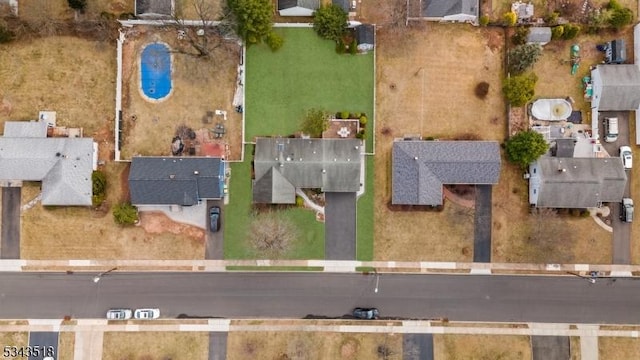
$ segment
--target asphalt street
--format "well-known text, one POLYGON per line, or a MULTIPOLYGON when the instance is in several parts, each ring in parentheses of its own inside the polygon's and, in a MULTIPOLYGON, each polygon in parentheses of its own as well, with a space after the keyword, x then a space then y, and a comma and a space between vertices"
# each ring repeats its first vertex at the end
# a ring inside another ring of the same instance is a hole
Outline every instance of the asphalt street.
POLYGON ((446 275, 415 275, 381 274, 378 293, 374 292, 376 276, 359 274, 306 273, 125 273, 113 272, 103 276, 97 284, 92 281, 95 274, 82 273, 68 274, 6 273, 0 274, 0 318, 51 318, 60 319, 67 315, 77 318, 102 318, 109 308, 127 308, 160 307, 162 317, 174 318, 182 314, 201 317, 251 318, 256 317, 283 317, 300 318, 310 315, 330 317, 340 317, 350 313, 354 307, 378 307, 382 318, 428 319, 445 318, 454 321, 483 321, 640 324, 640 312, 637 307, 640 290, 640 281, 629 279, 601 279, 592 284, 587 279, 572 275, 540 277, 528 276, 446 275))

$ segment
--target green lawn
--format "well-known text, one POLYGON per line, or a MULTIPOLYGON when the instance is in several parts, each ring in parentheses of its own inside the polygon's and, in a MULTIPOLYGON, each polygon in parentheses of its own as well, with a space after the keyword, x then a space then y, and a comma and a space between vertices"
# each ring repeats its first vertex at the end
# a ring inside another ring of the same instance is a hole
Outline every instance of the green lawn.
MULTIPOLYGON (((373 97, 374 85, 373 54, 352 56, 335 54, 333 42, 320 39, 311 29, 277 28, 277 32, 285 38, 285 45, 275 54, 265 46, 253 46, 247 50, 245 101, 245 141, 252 142, 256 136, 287 136, 297 131, 305 112, 311 108, 320 108, 330 112, 345 111, 366 113, 371 121, 367 126, 367 150, 372 150, 371 131, 373 124, 373 97)), ((225 209, 225 259, 245 259, 254 257, 247 240, 247 233, 251 220, 251 183, 250 176, 253 147, 246 147, 245 163, 236 163, 231 166, 230 203, 225 209)), ((324 259, 324 225, 316 221, 313 211, 291 207, 285 213, 300 229, 299 240, 286 258, 291 259, 324 259)), ((358 199, 357 256, 359 260, 371 260, 373 253, 373 160, 367 158, 366 195, 358 199)))

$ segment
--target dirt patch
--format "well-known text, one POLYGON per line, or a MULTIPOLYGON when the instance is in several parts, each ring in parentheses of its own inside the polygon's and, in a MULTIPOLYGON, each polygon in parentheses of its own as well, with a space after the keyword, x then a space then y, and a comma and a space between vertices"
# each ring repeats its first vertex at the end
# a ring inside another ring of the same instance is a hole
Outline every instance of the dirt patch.
POLYGON ((182 234, 187 237, 194 239, 204 240, 205 231, 197 227, 175 222, 169 218, 164 214, 160 212, 140 212, 140 225, 148 234, 158 234, 167 232, 178 235, 182 234))

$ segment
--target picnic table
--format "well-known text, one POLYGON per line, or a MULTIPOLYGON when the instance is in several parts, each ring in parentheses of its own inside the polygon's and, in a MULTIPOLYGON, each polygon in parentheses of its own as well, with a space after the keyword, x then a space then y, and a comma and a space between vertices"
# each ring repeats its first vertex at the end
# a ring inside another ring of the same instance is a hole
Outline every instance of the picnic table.
POLYGON ((216 138, 221 138, 226 132, 226 130, 223 124, 221 123, 217 123, 214 128, 210 130, 214 133, 214 134, 216 138))

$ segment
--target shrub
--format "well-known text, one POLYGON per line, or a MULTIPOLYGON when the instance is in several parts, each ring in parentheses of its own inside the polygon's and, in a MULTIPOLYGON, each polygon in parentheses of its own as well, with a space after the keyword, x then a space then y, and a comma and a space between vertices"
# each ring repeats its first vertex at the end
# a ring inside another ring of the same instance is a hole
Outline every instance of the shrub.
POLYGON ((115 222, 121 225, 132 225, 138 222, 138 215, 137 208, 129 203, 122 203, 113 208, 113 214, 115 222))
POLYGON ((4 26, 0 24, 0 43, 8 43, 14 40, 15 38, 15 33, 4 26))
POLYGON ((305 118, 302 123, 301 130, 304 133, 309 135, 314 138, 318 138, 322 136, 322 132, 326 131, 329 126, 329 118, 328 114, 324 111, 319 109, 312 108, 307 111, 305 118))
POLYGON ((303 207, 304 205, 304 199, 300 196, 296 196, 296 206, 299 207, 303 207))
POLYGON ((347 111, 342 111, 341 114, 341 119, 349 119, 349 115, 351 114, 347 111))
POLYGON ((584 209, 580 212, 580 216, 584 218, 590 217, 590 212, 588 210, 584 209))
POLYGON ((490 20, 488 16, 486 15, 482 15, 479 20, 480 27, 481 26, 486 26, 488 25, 490 20))
POLYGON ((282 47, 284 43, 284 39, 278 34, 273 31, 272 31, 267 34, 265 42, 274 53, 282 47))
POLYGON ((517 15, 515 12, 509 11, 503 14, 503 19, 506 26, 513 26, 516 24, 517 20, 517 15))
POLYGON ((622 9, 622 7, 617 0, 610 0, 607 5, 606 8, 609 10, 613 10, 613 11, 622 9))
POLYGON ((359 118, 359 122, 361 126, 366 126, 366 125, 368 121, 368 120, 366 116, 362 116, 359 118))
POLYGON ((332 4, 326 6, 322 6, 314 12, 313 28, 320 37, 331 40, 338 40, 343 36, 347 28, 348 14, 339 6, 332 4))
POLYGON ((354 38, 351 43, 349 47, 350 54, 352 55, 356 55, 357 53, 357 40, 354 38))
POLYGON ((627 25, 631 24, 633 21, 633 12, 628 8, 622 8, 620 9, 613 10, 609 19, 609 24, 613 27, 618 30, 627 25))
POLYGON ((542 51, 541 47, 537 44, 527 44, 523 45, 519 45, 514 48, 509 50, 507 54, 508 58, 508 71, 514 74, 518 74, 522 73, 528 69, 533 66, 540 56, 542 51))
POLYGON ((564 31, 564 27, 561 25, 557 26, 552 27, 551 32, 552 30, 552 39, 557 40, 562 38, 564 31))
POLYGON ((554 11, 547 15, 544 19, 545 23, 549 25, 556 25, 559 17, 560 13, 556 11, 554 11))
POLYGON ((529 27, 523 26, 519 26, 521 27, 517 27, 514 34, 511 38, 512 43, 515 45, 522 45, 526 44, 527 38, 529 34, 530 30, 529 27))
POLYGON ((542 134, 539 133, 533 130, 525 130, 527 131, 522 131, 511 137, 505 142, 505 151, 508 160, 513 163, 525 168, 531 163, 537 160, 541 156, 546 153, 548 149, 548 145, 542 134))
POLYGON ((503 92, 507 100, 511 105, 516 107, 523 106, 530 100, 532 99, 535 94, 535 87, 538 77, 533 73, 528 74, 518 75, 505 79, 503 83, 503 92))
POLYGON ((106 194, 106 189, 107 183, 106 174, 101 171, 94 171, 92 174, 92 193, 93 191, 92 200, 93 206, 99 206, 104 201, 106 194))
POLYGON ((79 10, 82 11, 85 9, 86 5, 86 0, 67 0, 68 2, 69 7, 75 10, 79 10))
POLYGON ((564 27, 562 37, 565 40, 570 40, 575 38, 579 33, 581 29, 579 25, 573 24, 566 24, 562 26, 564 27))
POLYGON ((482 82, 478 83, 475 88, 475 95, 480 99, 485 99, 488 94, 490 86, 490 84, 486 82, 482 82))
POLYGON ((358 139, 363 139, 364 137, 362 133, 358 132, 359 133, 356 133, 355 137, 358 139))
POLYGON ((342 119, 342 112, 336 112, 335 117, 337 119, 342 119))
POLYGON ((345 45, 342 39, 341 38, 336 41, 336 53, 340 54, 344 54, 346 50, 345 47, 345 45))

